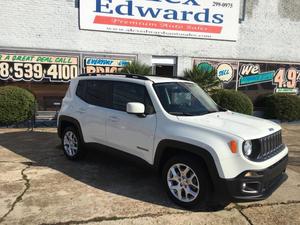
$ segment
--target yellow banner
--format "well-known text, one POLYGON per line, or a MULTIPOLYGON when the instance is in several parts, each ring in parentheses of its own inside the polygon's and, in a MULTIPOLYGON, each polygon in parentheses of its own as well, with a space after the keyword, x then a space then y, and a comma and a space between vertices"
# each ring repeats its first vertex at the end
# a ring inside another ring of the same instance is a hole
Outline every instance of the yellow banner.
POLYGON ((78 64, 78 57, 61 56, 45 55, 40 55, 20 54, 12 54, 0 53, 0 61, 5 62, 22 62, 39 63, 43 63, 48 64, 46 63, 53 64, 78 64))

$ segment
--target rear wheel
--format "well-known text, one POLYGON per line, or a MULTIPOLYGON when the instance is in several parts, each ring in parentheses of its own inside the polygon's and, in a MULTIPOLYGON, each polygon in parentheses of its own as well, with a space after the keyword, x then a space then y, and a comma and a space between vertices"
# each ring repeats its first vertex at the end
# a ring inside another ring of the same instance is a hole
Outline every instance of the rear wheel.
POLYGON ((180 155, 175 156, 166 162, 162 172, 162 177, 163 183, 168 194, 173 201, 177 204, 185 208, 197 208, 201 209, 207 207, 210 195, 210 190, 211 185, 209 177, 205 168, 200 161, 188 156, 180 155))
POLYGON ((68 159, 75 160, 81 159, 85 154, 85 152, 83 148, 83 143, 77 131, 74 127, 66 127, 68 128, 64 129, 62 139, 62 144, 64 152, 68 159))

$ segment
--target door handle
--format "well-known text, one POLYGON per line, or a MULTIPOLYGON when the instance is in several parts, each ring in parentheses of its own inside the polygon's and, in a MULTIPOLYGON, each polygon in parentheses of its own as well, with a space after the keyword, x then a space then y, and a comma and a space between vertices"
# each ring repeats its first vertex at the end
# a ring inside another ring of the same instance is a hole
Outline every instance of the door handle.
POLYGON ((119 122, 120 120, 120 118, 115 116, 110 116, 109 119, 111 122, 119 122))

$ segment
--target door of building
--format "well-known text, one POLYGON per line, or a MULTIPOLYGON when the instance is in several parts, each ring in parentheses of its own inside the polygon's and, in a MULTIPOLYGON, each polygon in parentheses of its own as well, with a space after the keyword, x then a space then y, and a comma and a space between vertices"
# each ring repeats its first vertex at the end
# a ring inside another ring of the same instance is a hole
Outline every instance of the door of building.
POLYGON ((177 61, 176 57, 154 57, 153 55, 152 60, 153 75, 162 76, 172 77, 177 76, 177 61))

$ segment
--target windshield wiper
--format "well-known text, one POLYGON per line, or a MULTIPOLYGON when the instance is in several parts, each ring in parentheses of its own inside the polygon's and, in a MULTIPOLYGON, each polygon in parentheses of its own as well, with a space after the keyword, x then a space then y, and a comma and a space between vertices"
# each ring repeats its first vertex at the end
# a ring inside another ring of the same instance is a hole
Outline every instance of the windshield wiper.
POLYGON ((193 114, 186 112, 169 112, 170 114, 178 116, 193 116, 193 114))
POLYGON ((213 110, 211 111, 207 111, 207 114, 219 112, 220 111, 213 110))
POLYGON ((224 112, 229 110, 218 105, 217 108, 218 106, 219 111, 223 111, 224 112))
POLYGON ((213 110, 211 111, 206 111, 197 113, 181 112, 168 112, 171 114, 177 116, 197 116, 204 115, 212 113, 221 112, 217 110, 213 110))

